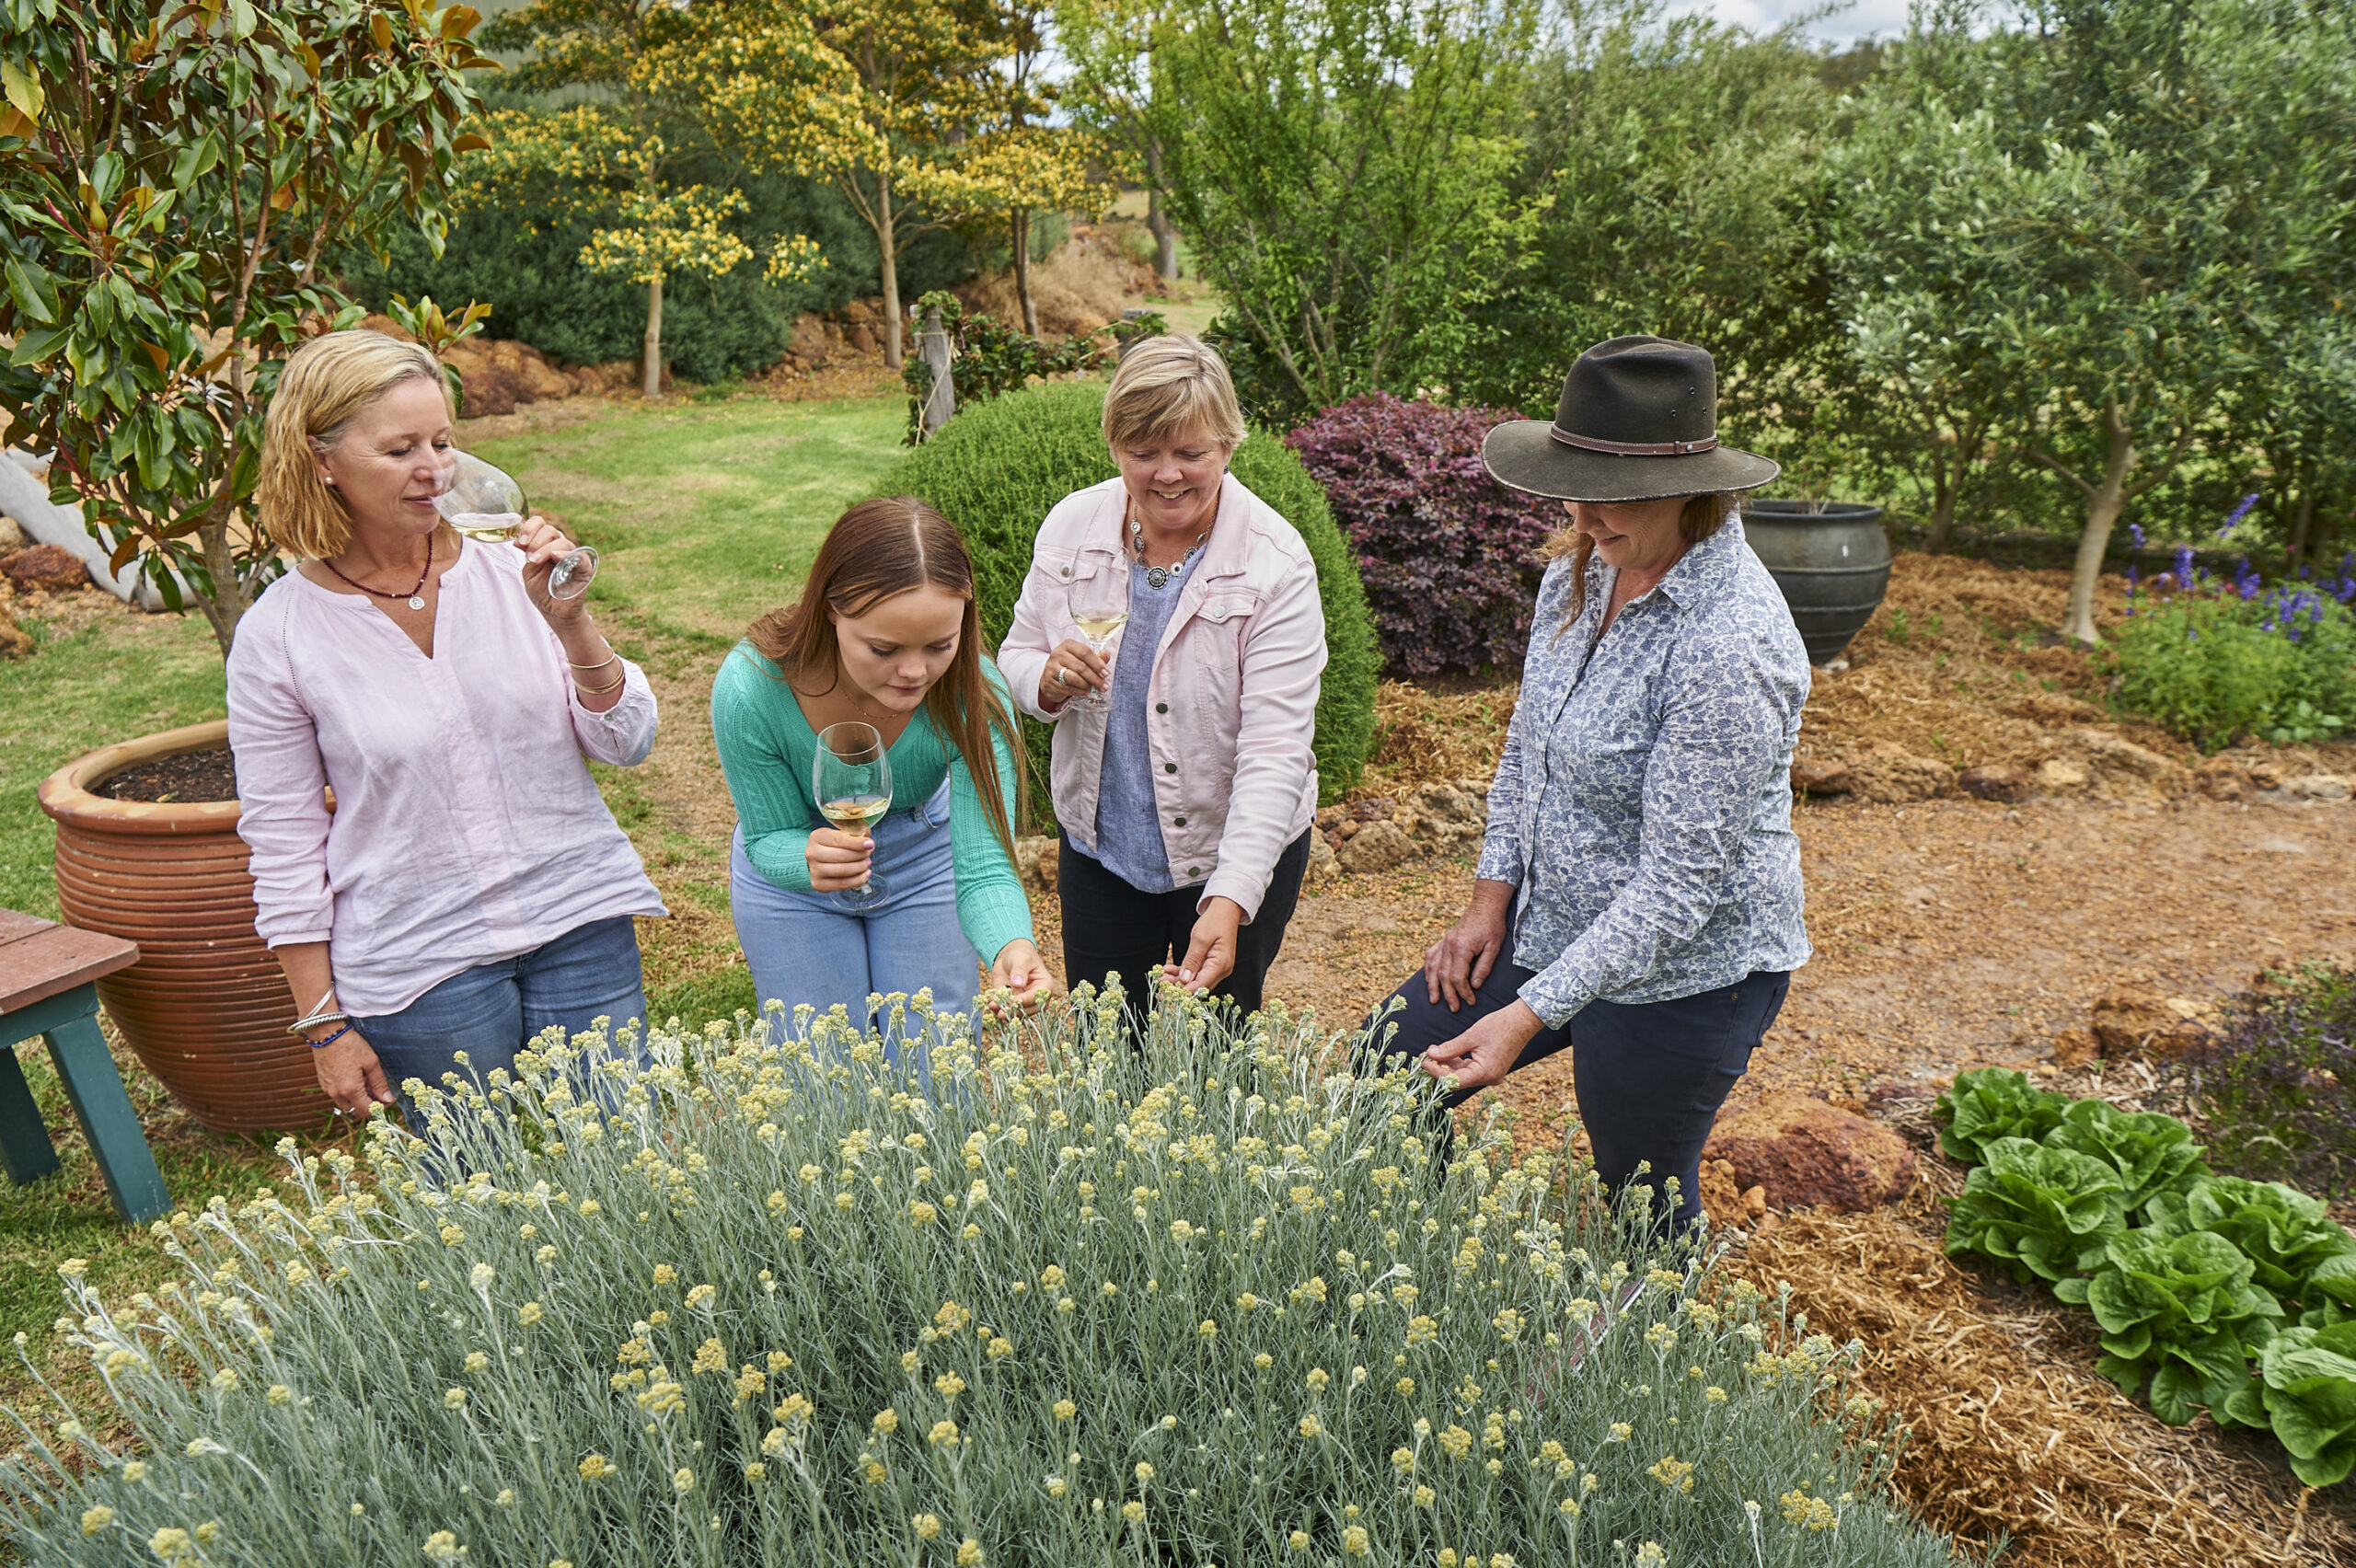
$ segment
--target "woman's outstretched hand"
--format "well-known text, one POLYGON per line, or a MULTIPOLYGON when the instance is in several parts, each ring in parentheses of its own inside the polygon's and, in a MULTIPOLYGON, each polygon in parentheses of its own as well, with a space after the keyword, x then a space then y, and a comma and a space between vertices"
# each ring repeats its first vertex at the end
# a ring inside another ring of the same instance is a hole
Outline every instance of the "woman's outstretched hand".
POLYGON ((1472 1001, 1478 987, 1485 982, 1504 945, 1513 889, 1503 882, 1479 881, 1465 915, 1426 951, 1425 972, 1431 1003, 1445 1003, 1452 1013, 1472 1001))
POLYGON ((1207 993, 1234 971, 1239 933, 1244 914, 1240 904, 1222 895, 1210 898, 1196 917, 1187 951, 1181 963, 1164 965, 1163 975, 1198 996, 1207 993))
POLYGON ((1421 1058, 1425 1070, 1437 1079, 1455 1076, 1459 1091, 1469 1091, 1496 1084, 1512 1069, 1529 1041, 1544 1027, 1542 1021, 1526 1003, 1517 998, 1511 1005, 1483 1018, 1457 1038, 1431 1045, 1421 1058))
POLYGON ((1003 987, 1012 992, 1012 999, 1028 1012, 1056 993, 1057 984, 1033 943, 1029 940, 1018 939, 1010 941, 1001 949, 990 967, 988 987, 994 989, 1003 987))

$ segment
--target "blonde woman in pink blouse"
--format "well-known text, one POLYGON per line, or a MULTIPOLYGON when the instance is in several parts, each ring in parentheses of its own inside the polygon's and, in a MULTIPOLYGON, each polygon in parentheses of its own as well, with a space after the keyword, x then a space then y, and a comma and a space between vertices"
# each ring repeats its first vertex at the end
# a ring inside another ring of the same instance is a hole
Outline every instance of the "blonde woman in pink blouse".
POLYGON ((275 950, 306 1024, 322 1089, 346 1116, 406 1102, 400 1084, 508 1067, 525 1043, 552 1025, 577 1033, 603 1015, 618 1029, 645 1013, 633 917, 666 913, 630 845, 603 801, 586 761, 631 767, 645 758, 656 735, 656 703, 643 674, 605 642, 581 598, 552 599, 546 589, 552 564, 575 547, 544 518, 529 518, 514 545, 462 541, 433 505, 454 464, 451 409, 431 352, 375 332, 352 329, 315 339, 289 358, 268 416, 257 501, 272 537, 299 559, 241 620, 227 667, 230 734, 262 938, 275 950))

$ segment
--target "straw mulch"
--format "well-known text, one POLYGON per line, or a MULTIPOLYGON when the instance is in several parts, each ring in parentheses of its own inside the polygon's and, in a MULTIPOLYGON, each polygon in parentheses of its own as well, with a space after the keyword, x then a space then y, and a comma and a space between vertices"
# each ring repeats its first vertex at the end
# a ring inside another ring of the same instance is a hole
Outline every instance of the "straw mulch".
MULTIPOLYGON (((1859 761, 1881 744, 1957 769, 1998 763, 2033 771, 2045 757, 2068 753, 2067 732, 2083 728, 2097 729, 2188 766, 2200 760, 2192 747, 2156 726, 2108 709, 2109 670, 2099 656, 2057 640, 2070 586, 2067 571, 2006 568, 1958 557, 1908 553, 1897 556, 1886 601, 1846 652, 1847 668, 1816 670, 1798 748, 1803 759, 1859 761)), ((1357 795, 1401 798, 1421 783, 1485 777, 1493 770, 1519 689, 1508 674, 1460 680, 1440 688, 1387 680, 1378 688, 1375 750, 1357 795)), ((2256 749, 2292 773, 2356 771, 2356 746, 2343 743, 2313 751, 2256 749)), ((2097 594, 2097 623, 2108 637, 2124 622, 2125 579, 2106 576, 2097 594)))
POLYGON ((1960 1271, 1940 1250, 1946 1211, 1935 1188, 1949 1172, 1927 1172, 1901 1206, 1854 1215, 1796 1211, 1770 1235, 1753 1239, 1737 1266, 1770 1293, 1787 1280, 1813 1331, 1866 1345, 1862 1385, 1911 1429, 1895 1477, 1902 1501, 1928 1522, 1983 1546, 2009 1535, 2002 1562, 2031 1568, 2256 1568, 2356 1562, 2356 1500, 2304 1490, 2264 1437, 2218 1432, 2203 1418, 2192 1428, 2169 1428, 2095 1373, 2094 1328, 2083 1310, 1960 1271))
POLYGON ((1494 773, 1519 693, 1518 680, 1450 691, 1388 679, 1377 687, 1375 742, 1357 796, 1403 796, 1418 784, 1473 778, 1485 780, 1494 773))

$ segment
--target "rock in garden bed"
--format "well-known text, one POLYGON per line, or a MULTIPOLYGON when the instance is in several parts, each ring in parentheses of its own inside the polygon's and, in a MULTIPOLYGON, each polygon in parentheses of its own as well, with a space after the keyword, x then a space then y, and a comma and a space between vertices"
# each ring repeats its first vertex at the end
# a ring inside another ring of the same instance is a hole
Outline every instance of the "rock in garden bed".
POLYGON ((1821 1205, 1841 1212, 1854 1212, 1893 1202, 1910 1189, 1915 1175, 1915 1152, 1896 1134, 1868 1119, 1799 1092, 1785 1090, 1731 1108, 1721 1115, 1705 1148, 1704 1159, 1728 1162, 1738 1190, 1763 1186, 1765 1202, 1778 1208, 1821 1205))

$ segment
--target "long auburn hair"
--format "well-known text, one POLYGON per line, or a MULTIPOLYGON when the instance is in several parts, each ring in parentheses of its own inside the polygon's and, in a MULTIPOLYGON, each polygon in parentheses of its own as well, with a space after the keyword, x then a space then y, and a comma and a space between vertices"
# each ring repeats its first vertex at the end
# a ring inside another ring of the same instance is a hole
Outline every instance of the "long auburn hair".
POLYGON ((905 495, 862 501, 840 514, 817 553, 800 602, 764 614, 751 623, 746 637, 755 649, 777 664, 790 686, 820 697, 833 690, 845 678, 833 617, 856 617, 895 594, 930 584, 964 600, 958 649, 949 668, 925 695, 925 709, 937 731, 952 738, 979 792, 992 830, 1012 860, 1013 834, 992 743, 993 728, 1002 736, 1015 763, 1018 802, 1027 797, 1021 741, 1012 712, 981 674, 982 643, 972 561, 961 536, 947 518, 918 498, 905 495))
MULTIPOLYGON (((1549 562, 1567 555, 1572 559, 1572 575, 1567 604, 1562 622, 1556 629, 1557 637, 1581 616, 1586 599, 1588 569, 1595 548, 1592 537, 1567 525, 1553 533, 1540 548, 1540 559, 1549 562)), ((1689 548, 1717 533, 1736 509, 1740 497, 1732 491, 1686 496, 1678 522, 1681 540, 1689 548)))

